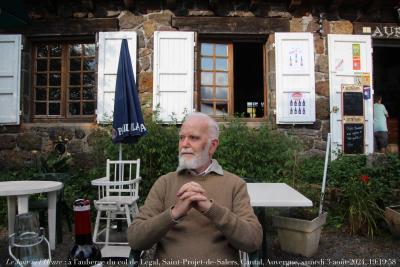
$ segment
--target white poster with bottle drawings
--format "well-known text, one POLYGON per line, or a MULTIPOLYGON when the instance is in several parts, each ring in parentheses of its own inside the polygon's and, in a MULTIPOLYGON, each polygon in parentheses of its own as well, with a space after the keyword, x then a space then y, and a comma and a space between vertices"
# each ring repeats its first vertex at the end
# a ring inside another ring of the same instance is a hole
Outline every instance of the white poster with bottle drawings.
POLYGON ((305 68, 305 60, 306 60, 305 56, 304 47, 303 46, 293 45, 289 45, 287 51, 288 51, 287 60, 286 65, 287 63, 287 69, 290 70, 304 70, 305 68))
POLYGON ((308 115, 309 109, 309 105, 308 100, 305 94, 301 92, 293 92, 288 94, 289 96, 288 103, 290 104, 288 105, 289 109, 288 114, 295 117, 300 116, 304 116, 308 115))

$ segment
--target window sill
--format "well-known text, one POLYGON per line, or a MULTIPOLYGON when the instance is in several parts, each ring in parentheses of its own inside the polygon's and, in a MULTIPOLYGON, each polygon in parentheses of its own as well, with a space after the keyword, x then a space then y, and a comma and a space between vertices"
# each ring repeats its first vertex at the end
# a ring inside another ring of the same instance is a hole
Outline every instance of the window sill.
POLYGON ((26 129, 37 127, 72 127, 87 128, 91 128, 95 127, 98 123, 91 121, 93 122, 72 121, 74 122, 68 121, 64 121, 66 122, 60 121, 53 121, 55 122, 49 121, 45 121, 47 122, 41 121, 35 121, 33 122, 25 123, 21 123, 21 126, 26 129))
POLYGON ((258 118, 243 118, 225 117, 226 118, 218 117, 214 117, 212 118, 220 124, 229 125, 230 122, 235 119, 246 124, 248 127, 253 128, 258 128, 261 126, 267 125, 270 124, 270 123, 267 118, 268 117, 258 118))

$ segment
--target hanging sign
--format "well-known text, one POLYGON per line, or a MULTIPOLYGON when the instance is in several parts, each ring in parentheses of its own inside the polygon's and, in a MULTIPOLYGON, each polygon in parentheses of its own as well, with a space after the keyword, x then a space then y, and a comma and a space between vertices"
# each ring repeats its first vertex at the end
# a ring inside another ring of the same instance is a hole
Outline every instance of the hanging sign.
POLYGON ((360 52, 360 44, 352 44, 352 48, 353 64, 353 70, 359 70, 361 69, 360 52))
POLYGON ((363 90, 364 100, 369 100, 371 97, 371 87, 369 86, 363 86, 363 90))
MULTIPOLYGON (((354 30, 354 34, 370 34, 372 38, 377 39, 400 39, 400 27, 398 23, 378 23, 358 22, 354 22, 353 24, 354 30)), ((398 8, 396 12, 399 12, 398 8)))
POLYGON ((343 145, 343 152, 346 154, 360 154, 364 153, 364 129, 365 125, 364 112, 364 102, 365 94, 369 92, 364 90, 363 86, 354 84, 342 84, 342 117, 343 145))
POLYGON ((361 83, 361 84, 365 86, 369 86, 371 84, 370 73, 366 72, 364 72, 363 74, 362 72, 361 83))
POLYGON ((300 46, 291 46, 289 47, 288 48, 288 62, 286 62, 287 65, 289 70, 304 70, 305 66, 305 61, 304 63, 305 57, 304 48, 300 46))
POLYGON ((299 92, 289 93, 289 114, 292 115, 296 116, 297 115, 305 115, 309 112, 307 110, 308 108, 308 103, 306 103, 305 97, 303 93, 299 92))
POLYGON ((344 145, 344 151, 342 151, 346 154, 363 154, 364 152, 364 124, 357 123, 351 124, 353 123, 347 123, 343 125, 344 145))
POLYGON ((370 86, 371 82, 370 73, 364 72, 355 72, 354 75, 354 84, 357 85, 370 86))

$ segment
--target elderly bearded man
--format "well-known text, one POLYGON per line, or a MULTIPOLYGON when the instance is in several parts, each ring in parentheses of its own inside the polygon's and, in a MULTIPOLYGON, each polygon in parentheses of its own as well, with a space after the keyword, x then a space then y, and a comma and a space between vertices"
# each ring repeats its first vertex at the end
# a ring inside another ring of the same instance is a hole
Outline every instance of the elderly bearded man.
POLYGON ((188 266, 212 266, 241 265, 238 251, 253 252, 260 247, 262 240, 262 228, 251 206, 246 184, 241 178, 224 170, 212 156, 216 150, 219 143, 219 131, 218 124, 207 115, 200 113, 193 113, 188 115, 180 130, 179 137, 179 165, 176 171, 160 177, 154 184, 149 193, 144 205, 129 227, 128 232, 128 238, 131 248, 138 250, 144 250, 150 248, 157 243, 155 258, 156 262, 161 265, 188 266))

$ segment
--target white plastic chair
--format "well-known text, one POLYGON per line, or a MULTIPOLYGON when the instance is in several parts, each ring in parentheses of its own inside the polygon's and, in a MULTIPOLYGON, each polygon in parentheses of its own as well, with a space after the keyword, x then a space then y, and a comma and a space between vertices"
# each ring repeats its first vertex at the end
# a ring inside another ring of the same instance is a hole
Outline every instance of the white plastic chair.
POLYGON ((93 237, 93 241, 95 244, 114 245, 127 245, 127 242, 110 241, 110 235, 111 221, 116 220, 125 220, 128 226, 131 222, 133 218, 138 212, 137 200, 139 199, 139 182, 141 179, 139 174, 140 168, 140 159, 134 160, 117 160, 115 161, 107 159, 107 164, 106 177, 100 178, 92 181, 91 184, 98 187, 98 200, 93 201, 97 211, 96 219, 93 237), (105 240, 103 241, 99 240, 99 236, 105 231, 105 240), (101 220, 106 221, 106 226, 101 229, 101 220))

